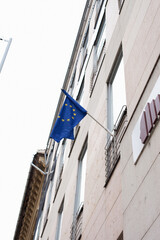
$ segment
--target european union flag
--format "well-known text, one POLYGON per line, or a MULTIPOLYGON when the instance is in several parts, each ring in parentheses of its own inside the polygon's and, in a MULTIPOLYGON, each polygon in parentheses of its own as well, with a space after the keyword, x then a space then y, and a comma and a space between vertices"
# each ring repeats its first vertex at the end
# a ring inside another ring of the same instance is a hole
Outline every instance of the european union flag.
POLYGON ((51 133, 50 138, 52 138, 56 141, 58 142, 63 138, 68 138, 73 140, 74 138, 74 134, 73 130, 76 125, 86 116, 87 112, 81 105, 77 102, 64 90, 61 91, 66 95, 66 98, 60 112, 53 129, 51 133))

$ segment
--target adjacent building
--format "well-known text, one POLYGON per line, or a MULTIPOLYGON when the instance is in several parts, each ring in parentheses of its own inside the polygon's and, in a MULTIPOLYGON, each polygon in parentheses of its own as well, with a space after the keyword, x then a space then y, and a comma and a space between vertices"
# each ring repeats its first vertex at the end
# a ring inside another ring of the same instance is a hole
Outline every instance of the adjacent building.
MULTIPOLYGON (((33 240, 122 240, 159 240, 160 232, 160 124, 160 38, 160 0, 87 0, 68 68, 64 81, 63 88, 89 112, 84 119, 75 127, 75 140, 63 139, 58 143, 49 137, 45 154, 48 173, 45 180, 41 201, 44 203, 40 205, 33 240), (105 130, 109 129, 113 136, 105 130)), ((61 92, 51 128, 52 131, 65 97, 61 92)))
POLYGON ((16 227, 14 238, 14 240, 29 240, 33 239, 36 226, 36 218, 37 220, 39 210, 41 195, 45 178, 45 161, 44 150, 39 150, 34 156, 33 161, 32 161, 26 185, 23 198, 19 215, 16 227))

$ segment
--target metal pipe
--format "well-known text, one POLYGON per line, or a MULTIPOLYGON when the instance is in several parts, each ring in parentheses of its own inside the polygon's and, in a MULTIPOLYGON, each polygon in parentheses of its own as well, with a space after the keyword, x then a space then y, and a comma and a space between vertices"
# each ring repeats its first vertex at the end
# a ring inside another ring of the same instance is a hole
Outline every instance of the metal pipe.
POLYGON ((98 124, 108 133, 113 137, 113 133, 108 129, 106 128, 100 123, 91 115, 87 112, 88 115, 98 124))
POLYGON ((45 175, 49 173, 47 172, 42 171, 42 170, 32 163, 31 164, 31 165, 43 174, 45 175))
POLYGON ((11 38, 8 40, 7 40, 0 38, 0 40, 7 42, 9 43, 7 45, 5 51, 0 64, 0 73, 2 69, 7 55, 9 49, 12 41, 12 38, 11 38))

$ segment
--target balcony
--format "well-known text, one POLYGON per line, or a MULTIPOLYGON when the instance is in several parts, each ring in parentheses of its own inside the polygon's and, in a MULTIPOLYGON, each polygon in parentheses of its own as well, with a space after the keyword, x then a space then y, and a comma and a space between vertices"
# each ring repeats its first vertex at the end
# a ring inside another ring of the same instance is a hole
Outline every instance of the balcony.
POLYGON ((115 124, 114 129, 114 136, 112 137, 110 136, 105 147, 105 173, 106 171, 105 177, 106 175, 105 187, 106 187, 118 162, 119 161, 121 156, 120 147, 121 141, 124 135, 126 129, 127 123, 127 107, 125 106, 123 106, 115 124))
POLYGON ((82 235, 82 228, 83 212, 83 203, 81 203, 81 204, 73 221, 72 226, 71 224, 70 240, 80 240, 82 235))

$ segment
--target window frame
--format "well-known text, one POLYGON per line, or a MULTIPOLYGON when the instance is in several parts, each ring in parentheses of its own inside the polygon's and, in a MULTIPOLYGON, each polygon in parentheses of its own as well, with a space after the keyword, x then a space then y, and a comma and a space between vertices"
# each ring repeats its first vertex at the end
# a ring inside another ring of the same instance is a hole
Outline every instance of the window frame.
POLYGON ((102 14, 101 21, 99 25, 99 27, 97 31, 96 37, 93 46, 93 68, 90 77, 90 97, 91 97, 93 90, 95 86, 98 75, 103 63, 105 57, 106 51, 105 52, 106 39, 106 11, 104 10, 102 14), (97 54, 97 50, 99 50, 98 56, 97 54), (104 35, 105 37, 103 37, 104 35))
POLYGON ((71 233, 70 238, 71 240, 78 239, 78 240, 81 239, 82 233, 83 212, 84 205, 85 187, 83 189, 83 201, 81 201, 81 197, 82 191, 81 193, 82 187, 82 174, 84 174, 83 177, 84 184, 85 186, 86 174, 87 157, 88 141, 88 134, 84 143, 78 159, 77 177, 76 184, 75 200, 74 205, 73 221, 71 227, 71 233), (84 165, 85 163, 85 167, 84 165))
POLYGON ((63 139, 60 151, 60 155, 59 166, 59 173, 60 173, 64 170, 62 170, 64 165, 65 155, 67 140, 68 139, 63 139))
MULTIPOLYGON (((114 132, 114 136, 109 136, 111 135, 107 134, 107 142, 105 148, 105 177, 106 175, 105 183, 104 187, 106 187, 120 159, 121 155, 120 150, 120 146, 127 124, 127 106, 122 104, 122 106, 115 112, 113 108, 114 108, 113 99, 113 85, 114 81, 118 75, 117 74, 123 57, 122 44, 118 50, 118 51, 112 66, 107 82, 107 127, 109 130, 114 132), (116 113, 116 117, 113 116, 114 113, 116 113)), ((125 79, 124 77, 123 82, 123 87, 125 88, 125 79)), ((126 100, 126 89, 125 89, 124 90, 125 98, 126 100)))
POLYGON ((61 235, 62 221, 63 216, 64 202, 64 197, 62 201, 62 202, 58 211, 57 221, 56 230, 55 236, 55 240, 59 240, 61 235))
MULTIPOLYGON (((104 39, 103 38, 103 34, 105 33, 106 25, 106 11, 104 11, 101 21, 97 34, 94 44, 95 53, 96 65, 98 65, 100 57, 101 57, 102 51, 104 47, 106 39, 106 35, 104 39), (101 45, 101 47, 98 55, 97 51, 98 50, 101 45)), ((96 67, 97 69, 97 66, 96 67)))
POLYGON ((95 21, 94 30, 96 28, 100 13, 104 2, 104 0, 97 0, 96 3, 96 10, 95 21))
POLYGON ((84 89, 85 79, 85 74, 83 78, 80 86, 79 89, 76 99, 77 102, 81 105, 83 105, 84 89))
MULTIPOLYGON (((119 49, 115 58, 115 60, 111 69, 111 71, 107 81, 107 126, 110 131, 112 131, 116 128, 118 128, 118 118, 120 117, 121 113, 122 110, 125 105, 126 107, 126 100, 124 106, 123 104, 120 110, 119 108, 119 112, 118 117, 117 115, 115 120, 114 117, 114 111, 113 100, 114 102, 113 95, 113 85, 115 78, 120 66, 122 59, 123 61, 123 57, 122 44, 119 49)), ((125 79, 123 79, 124 83, 124 88, 125 86, 125 79)), ((123 90, 125 90, 125 94, 126 93, 126 89, 123 90)), ((125 95, 125 100, 126 98, 126 94, 125 95)))
MULTIPOLYGON (((87 141, 88 137, 87 137, 80 153, 78 160, 77 177, 76 186, 75 201, 74 212, 74 216, 78 217, 78 215, 81 211, 81 207, 82 209, 83 207, 84 198, 83 201, 81 200, 82 194, 82 180, 83 180, 85 184, 86 171, 87 157, 88 139, 87 141), (84 179, 81 178, 84 177, 84 179)), ((85 187, 83 191, 83 196, 85 192, 85 187)))

